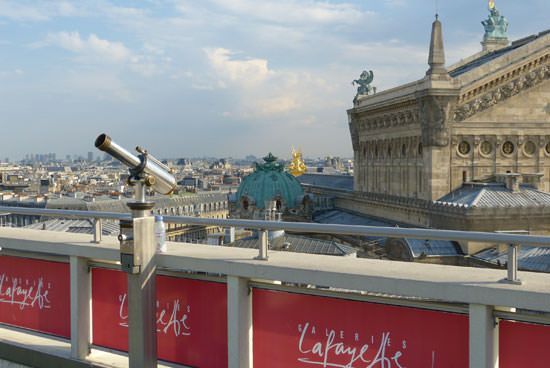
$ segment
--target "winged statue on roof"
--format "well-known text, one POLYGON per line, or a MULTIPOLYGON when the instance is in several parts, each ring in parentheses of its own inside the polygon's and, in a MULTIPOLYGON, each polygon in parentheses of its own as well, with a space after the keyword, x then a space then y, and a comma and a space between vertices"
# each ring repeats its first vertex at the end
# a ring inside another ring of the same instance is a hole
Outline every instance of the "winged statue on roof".
POLYGON ((355 97, 355 101, 359 97, 369 95, 372 91, 372 93, 376 93, 376 87, 370 85, 374 78, 374 74, 372 70, 368 71, 364 70, 360 75, 359 79, 352 80, 352 85, 358 85, 357 89, 357 93, 355 97))

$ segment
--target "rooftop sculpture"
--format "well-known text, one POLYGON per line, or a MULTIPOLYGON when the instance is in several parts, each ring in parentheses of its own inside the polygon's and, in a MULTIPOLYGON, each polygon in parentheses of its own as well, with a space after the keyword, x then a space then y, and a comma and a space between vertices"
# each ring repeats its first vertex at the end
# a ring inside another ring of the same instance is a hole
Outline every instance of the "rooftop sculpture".
POLYGON ((274 156, 271 152, 266 156, 262 158, 266 162, 264 163, 255 163, 255 170, 256 172, 263 171, 269 172, 270 171, 275 171, 282 172, 284 169, 284 165, 280 163, 277 162, 278 158, 274 156))
POLYGON ((298 176, 302 175, 307 172, 307 168, 302 158, 302 154, 300 150, 297 150, 293 149, 292 152, 292 160, 288 167, 288 171, 294 176, 298 176))
POLYGON ((376 87, 370 85, 373 81, 374 75, 372 70, 368 72, 365 69, 360 75, 359 79, 353 80, 352 85, 358 84, 357 93, 354 99, 354 103, 359 97, 369 95, 372 91, 372 93, 376 93, 376 87))
POLYGON ((487 20, 482 21, 482 25, 484 26, 485 30, 484 41, 488 40, 507 39, 507 32, 509 23, 507 19, 503 16, 500 13, 497 9, 494 0, 489 0, 489 7, 490 13, 487 20))

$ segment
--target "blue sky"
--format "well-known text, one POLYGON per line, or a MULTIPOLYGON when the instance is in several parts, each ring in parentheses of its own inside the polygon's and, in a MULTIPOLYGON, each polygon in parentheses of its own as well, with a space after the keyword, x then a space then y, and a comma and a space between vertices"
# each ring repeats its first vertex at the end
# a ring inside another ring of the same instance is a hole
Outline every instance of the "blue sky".
MULTIPOLYGON (((350 83, 366 68, 375 72, 374 84, 381 90, 421 78, 425 72, 430 29, 436 6, 435 0, 322 0, 158 0, 112 1, 106 0, 50 1, 0 0, 0 110, 2 133, 0 157, 21 158, 27 153, 55 152, 61 155, 94 151, 93 142, 98 133, 106 132, 127 148, 140 144, 159 157, 231 156, 262 155, 269 151, 287 158, 293 146, 301 148, 307 158, 329 155, 352 156, 346 113, 356 92, 350 83)), ((439 1, 437 6, 443 23, 448 64, 479 51, 483 30, 480 22, 488 14, 485 0, 439 1)), ((496 0, 497 7, 510 21, 510 39, 516 39, 549 28, 550 0, 496 0)))

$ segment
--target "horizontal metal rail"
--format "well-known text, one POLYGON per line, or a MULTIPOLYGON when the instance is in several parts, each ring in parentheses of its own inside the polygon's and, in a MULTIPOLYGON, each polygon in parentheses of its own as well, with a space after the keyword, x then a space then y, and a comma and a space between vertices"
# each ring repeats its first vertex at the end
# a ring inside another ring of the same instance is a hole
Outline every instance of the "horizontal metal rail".
MULTIPOLYGON (((506 244, 515 244, 544 247, 550 247, 550 236, 540 236, 467 231, 426 229, 422 228, 411 228, 393 227, 350 225, 291 222, 282 222, 255 220, 198 218, 186 216, 163 216, 165 222, 179 224, 245 228, 261 230, 283 230, 307 233, 337 234, 371 236, 376 236, 396 238, 407 238, 427 240, 441 240, 472 241, 485 243, 506 244)), ((30 208, 0 206, 0 212, 66 218, 84 218, 113 219, 118 220, 131 218, 131 214, 94 211, 62 210, 52 209, 30 208)))
POLYGON ((97 211, 69 210, 56 209, 36 208, 16 207, 0 206, 0 213, 19 214, 24 215, 43 216, 61 218, 74 218, 97 219, 111 219, 116 220, 127 219, 131 219, 131 215, 124 213, 107 212, 97 211))

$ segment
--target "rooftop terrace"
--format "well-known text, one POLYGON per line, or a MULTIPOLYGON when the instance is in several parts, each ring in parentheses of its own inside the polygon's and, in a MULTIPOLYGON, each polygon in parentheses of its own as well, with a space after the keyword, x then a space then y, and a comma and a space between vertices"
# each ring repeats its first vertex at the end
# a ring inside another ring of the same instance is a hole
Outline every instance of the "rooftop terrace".
MULTIPOLYGON (((167 254, 156 254, 157 276, 157 323, 158 357, 171 366, 236 367, 303 366, 314 364, 349 364, 354 359, 327 346, 326 362, 311 350, 318 342, 320 349, 328 333, 333 343, 356 348, 371 367, 382 367, 381 362, 376 363, 376 350, 384 352, 388 367, 410 366, 483 367, 503 367, 518 367, 517 362, 526 362, 535 368, 542 357, 527 355, 534 348, 545 356, 544 342, 550 338, 549 274, 520 272, 521 285, 501 281, 507 278, 503 270, 459 267, 301 254, 269 251, 267 260, 257 259, 258 250, 169 242, 167 254), (316 338, 315 329, 323 335, 316 338)), ((5 283, 0 282, 0 318, 2 333, 0 340, 0 358, 32 366, 51 366, 53 361, 80 366, 127 366, 128 362, 123 337, 127 330, 125 299, 125 274, 119 271, 119 243, 113 238, 103 238, 99 244, 91 243, 90 235, 12 228, 0 228, 0 278, 18 281, 22 293, 12 297, 5 283), (43 304, 16 299, 32 293, 42 297, 43 304), (58 313, 55 319, 47 313, 58 313)), ((166 221, 208 223, 223 226, 247 226, 253 228, 352 233, 415 238, 456 240, 468 238, 494 242, 550 245, 550 238, 519 235, 473 233, 378 227, 204 219, 167 216, 166 221)), ((88 213, 79 215, 97 217, 102 214, 88 213)))

